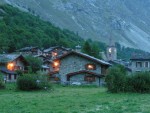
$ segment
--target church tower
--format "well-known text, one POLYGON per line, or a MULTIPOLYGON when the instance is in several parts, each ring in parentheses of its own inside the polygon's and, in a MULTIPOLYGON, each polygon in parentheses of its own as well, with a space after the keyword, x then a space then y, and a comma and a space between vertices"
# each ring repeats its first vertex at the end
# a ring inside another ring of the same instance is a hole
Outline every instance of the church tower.
POLYGON ((106 52, 108 61, 112 61, 117 60, 117 49, 114 42, 113 43, 112 38, 110 38, 109 45, 107 47, 107 54, 106 52))

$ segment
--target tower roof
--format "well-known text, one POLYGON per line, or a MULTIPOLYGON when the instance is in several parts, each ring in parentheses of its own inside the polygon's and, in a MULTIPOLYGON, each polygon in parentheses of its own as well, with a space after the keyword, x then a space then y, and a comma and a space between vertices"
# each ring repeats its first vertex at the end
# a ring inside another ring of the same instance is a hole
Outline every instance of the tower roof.
POLYGON ((109 45, 107 46, 111 47, 115 47, 115 42, 110 35, 109 40, 109 45))

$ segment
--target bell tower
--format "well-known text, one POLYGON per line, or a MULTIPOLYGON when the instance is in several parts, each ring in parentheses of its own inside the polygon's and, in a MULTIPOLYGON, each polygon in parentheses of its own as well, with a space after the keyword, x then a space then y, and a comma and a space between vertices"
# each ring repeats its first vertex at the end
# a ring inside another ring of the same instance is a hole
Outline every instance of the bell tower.
POLYGON ((106 52, 108 61, 112 61, 117 60, 117 49, 115 45, 115 41, 114 43, 111 37, 110 37, 109 41, 109 45, 107 47, 107 51, 106 52))

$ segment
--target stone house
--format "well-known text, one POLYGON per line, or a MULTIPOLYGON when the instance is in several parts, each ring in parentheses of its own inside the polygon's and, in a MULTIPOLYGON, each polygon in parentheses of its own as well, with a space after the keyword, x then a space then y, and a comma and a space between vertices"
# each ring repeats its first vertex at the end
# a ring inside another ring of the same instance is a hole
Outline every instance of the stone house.
POLYGON ((22 55, 10 54, 2 54, 4 55, 0 55, 0 70, 3 75, 4 73, 4 80, 8 82, 12 82, 16 81, 18 75, 17 75, 16 71, 19 70, 23 71, 23 72, 27 71, 27 68, 28 64, 24 57, 22 55))
POLYGON ((52 60, 48 60, 48 59, 44 61, 43 62, 41 69, 41 72, 44 74, 49 74, 50 72, 50 65, 51 65, 53 61, 52 60))
POLYGON ((64 54, 65 54, 71 50, 70 48, 67 48, 59 46, 53 46, 55 47, 51 47, 47 49, 43 50, 43 55, 47 57, 47 58, 51 60, 56 58, 64 54))
POLYGON ((71 51, 66 54, 63 54, 65 55, 59 57, 53 61, 52 66, 50 70, 51 70, 51 74, 49 75, 54 77, 55 74, 56 80, 61 80, 59 81, 63 84, 72 84, 73 82, 77 82, 83 84, 91 84, 99 86, 103 84, 104 84, 104 79, 107 73, 107 69, 109 68, 110 64, 107 62, 103 61, 93 57, 86 54, 81 53, 73 51, 71 51))
POLYGON ((33 47, 32 46, 28 47, 25 47, 18 50, 16 50, 16 52, 24 55, 42 55, 42 51, 37 47, 33 47))
POLYGON ((139 72, 146 71, 150 71, 150 55, 148 54, 144 54, 146 55, 136 55, 132 56, 131 60, 130 58, 131 63, 130 67, 132 70, 132 72, 139 72))

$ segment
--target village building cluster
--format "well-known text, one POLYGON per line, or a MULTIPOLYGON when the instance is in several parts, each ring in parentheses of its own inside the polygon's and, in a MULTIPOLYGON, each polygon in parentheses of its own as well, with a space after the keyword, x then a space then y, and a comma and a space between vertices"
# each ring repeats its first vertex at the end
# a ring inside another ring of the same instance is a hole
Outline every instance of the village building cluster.
POLYGON ((107 48, 106 52, 104 53, 103 54, 103 60, 98 59, 88 55, 81 52, 81 47, 78 45, 75 50, 72 49, 59 46, 51 47, 47 49, 43 50, 41 50, 37 47, 26 47, 18 50, 17 49, 15 53, 11 54, 1 54, 0 57, 0 70, 4 75, 4 80, 7 82, 15 82, 18 76, 16 72, 17 71, 19 70, 23 72, 27 72, 29 64, 24 57, 24 56, 29 55, 33 55, 31 56, 39 58, 41 59, 43 63, 41 66, 41 72, 46 74, 48 75, 51 81, 58 82, 62 84, 90 84, 100 86, 104 84, 105 84, 105 77, 107 74, 109 66, 110 67, 118 64, 124 66, 126 70, 130 73, 132 72, 149 71, 150 69, 150 56, 135 56, 132 58, 130 63, 122 60, 118 60, 117 57, 117 49, 115 46, 110 44, 107 48))

